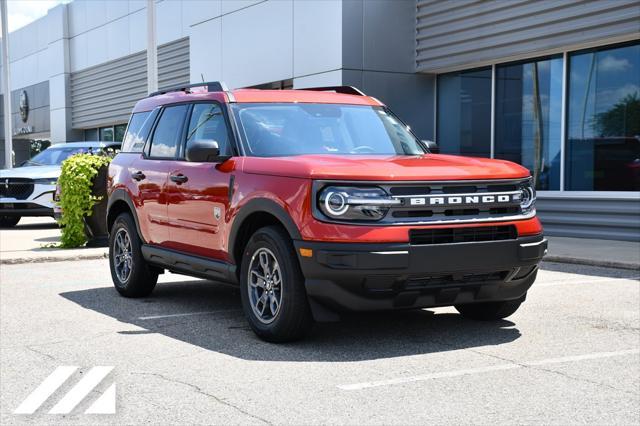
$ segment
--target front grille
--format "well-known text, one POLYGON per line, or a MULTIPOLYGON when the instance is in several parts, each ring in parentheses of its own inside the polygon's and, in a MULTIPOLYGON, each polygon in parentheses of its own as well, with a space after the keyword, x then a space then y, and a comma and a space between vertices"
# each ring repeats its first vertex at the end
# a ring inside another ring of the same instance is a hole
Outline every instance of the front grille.
POLYGON ((508 240, 517 238, 517 231, 515 225, 507 225, 503 226, 491 226, 475 227, 455 228, 410 230, 409 235, 411 245, 428 245, 458 243, 496 241, 508 240))
POLYGON ((502 218, 511 218, 523 215, 520 204, 523 186, 527 184, 528 179, 514 179, 510 180, 464 181, 387 183, 380 185, 389 194, 394 198, 401 201, 399 205, 391 207, 388 214, 380 223, 404 224, 443 223, 458 223, 462 222, 498 220, 502 218))
POLYGON ((0 197, 5 198, 12 198, 22 200, 27 199, 32 194, 34 187, 33 179, 21 178, 6 178, 4 179, 0 179, 0 197))

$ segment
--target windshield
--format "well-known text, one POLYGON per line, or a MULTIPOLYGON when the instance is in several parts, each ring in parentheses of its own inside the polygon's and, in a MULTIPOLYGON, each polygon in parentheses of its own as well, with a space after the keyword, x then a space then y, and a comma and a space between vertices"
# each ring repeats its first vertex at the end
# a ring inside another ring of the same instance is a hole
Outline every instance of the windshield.
POLYGON ((244 133, 243 143, 246 155, 263 157, 276 156, 287 156, 309 154, 365 155, 420 155, 426 152, 420 143, 404 124, 384 108, 379 107, 333 104, 317 104, 289 103, 283 104, 270 103, 266 104, 237 104, 233 105, 235 115, 244 133))
MULTIPOLYGON (((46 149, 21 165, 22 166, 58 165, 61 165, 64 160, 73 155, 83 153, 90 153, 98 155, 107 155, 103 148, 97 148, 81 147, 75 146, 77 147, 53 148, 46 149)), ((110 151, 114 151, 111 148, 110 151)))

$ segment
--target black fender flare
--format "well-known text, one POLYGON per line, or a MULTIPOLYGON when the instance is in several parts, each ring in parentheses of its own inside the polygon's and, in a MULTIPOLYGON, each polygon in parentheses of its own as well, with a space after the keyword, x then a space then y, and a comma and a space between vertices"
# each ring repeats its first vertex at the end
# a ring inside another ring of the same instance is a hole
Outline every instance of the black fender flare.
MULTIPOLYGON (((105 220, 107 224, 111 209, 114 204, 119 201, 124 201, 128 206, 132 214, 136 227, 137 232, 139 237, 143 243, 146 243, 142 234, 139 223, 135 206, 129 194, 125 189, 121 188, 117 188, 109 195, 108 199, 107 208, 107 212, 105 220)), ((110 228, 106 231, 109 232, 110 228)))
POLYGON ((301 240, 302 238, 297 226, 291 217, 281 205, 271 199, 265 198, 255 198, 240 207, 239 211, 234 220, 228 238, 228 253, 233 256, 235 248, 236 237, 244 222, 251 214, 261 212, 270 214, 281 222, 293 240, 301 240))

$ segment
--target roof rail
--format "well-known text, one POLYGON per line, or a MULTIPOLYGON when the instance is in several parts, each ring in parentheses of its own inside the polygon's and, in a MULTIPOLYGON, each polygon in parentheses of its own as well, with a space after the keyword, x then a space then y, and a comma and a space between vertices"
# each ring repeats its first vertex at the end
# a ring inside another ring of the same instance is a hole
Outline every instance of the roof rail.
POLYGON ((206 87, 208 92, 220 92, 229 90, 227 86, 224 82, 218 81, 214 81, 210 82, 204 82, 178 86, 159 90, 148 95, 148 97, 151 97, 167 93, 174 92, 182 91, 186 92, 190 89, 196 87, 206 87))
POLYGON ((322 91, 333 91, 337 93, 354 95, 361 96, 366 96, 365 93, 355 87, 351 86, 327 86, 325 87, 320 87, 302 88, 299 90, 322 91))

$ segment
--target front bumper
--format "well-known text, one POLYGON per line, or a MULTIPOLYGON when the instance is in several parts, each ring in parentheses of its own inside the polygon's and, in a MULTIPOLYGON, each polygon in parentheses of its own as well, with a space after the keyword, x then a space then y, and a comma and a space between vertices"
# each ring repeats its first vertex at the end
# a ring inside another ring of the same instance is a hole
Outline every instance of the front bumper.
POLYGON ((294 241, 304 276, 307 294, 312 302, 335 311, 347 310, 366 311, 446 306, 469 303, 521 299, 535 281, 538 265, 547 250, 547 240, 541 235, 498 241, 440 244, 412 245, 408 243, 392 244, 364 244, 294 241), (299 254, 301 248, 313 249, 313 257, 304 257, 299 254))
POLYGON ((54 216, 54 202, 53 197, 55 189, 55 185, 51 185, 35 184, 33 192, 26 199, 20 199, 5 197, 0 197, 0 216, 54 216))
POLYGON ((47 207, 36 203, 20 201, 18 202, 7 202, 3 200, 0 200, 0 216, 8 216, 13 217, 18 216, 22 217, 33 216, 54 216, 54 212, 52 207, 47 207))

